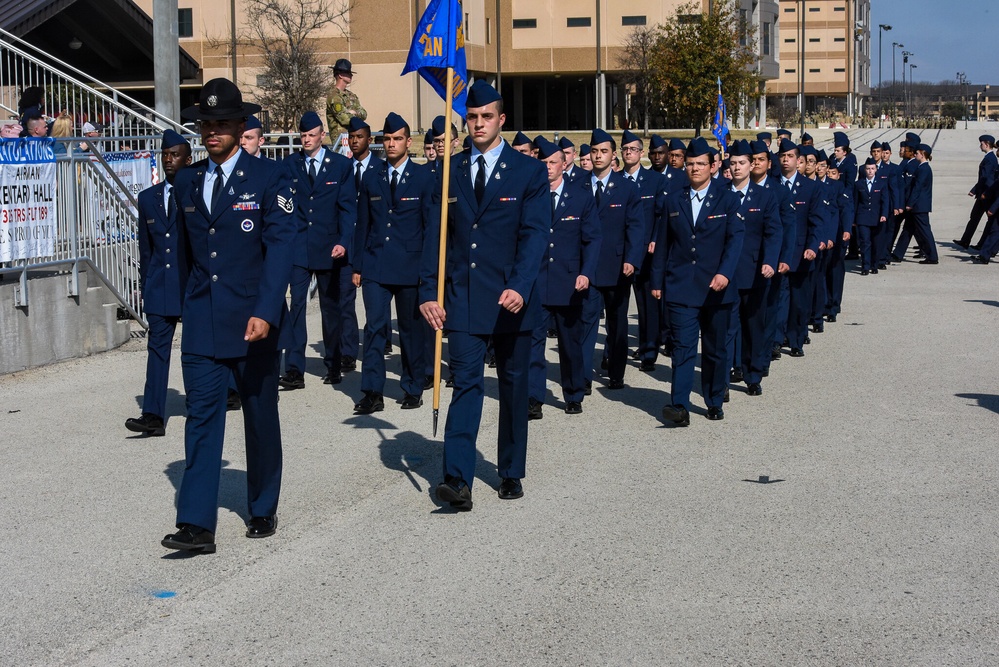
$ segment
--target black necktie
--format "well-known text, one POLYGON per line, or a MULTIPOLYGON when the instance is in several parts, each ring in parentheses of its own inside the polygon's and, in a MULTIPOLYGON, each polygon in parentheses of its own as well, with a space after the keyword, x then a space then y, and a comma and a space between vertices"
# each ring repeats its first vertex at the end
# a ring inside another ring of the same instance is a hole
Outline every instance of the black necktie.
POLYGON ((740 199, 740 203, 744 200, 745 194, 744 192, 737 190, 735 191, 737 193, 740 199))
POLYGON ((481 203, 485 189, 485 173, 486 171, 484 158, 481 154, 476 161, 478 167, 476 176, 474 182, 474 192, 478 203, 481 203))
POLYGON ((316 165, 316 161, 314 158, 310 158, 309 161, 310 163, 308 175, 309 175, 310 185, 314 185, 317 174, 316 165))
POLYGON ((788 180, 786 183, 786 185, 789 191, 792 191, 793 189, 793 182, 792 180, 788 180))
POLYGON ((551 191, 552 207, 553 216, 557 208, 558 197, 558 193, 555 191, 551 191))
POLYGON ((215 212, 217 203, 222 191, 224 174, 221 165, 217 165, 214 170, 215 176, 215 181, 213 185, 211 200, 211 213, 215 212))
POLYGON ((170 220, 173 218, 175 211, 175 205, 171 187, 167 189, 167 219, 170 220))
POLYGON ((398 183, 398 172, 393 170, 390 183, 390 190, 392 202, 394 207, 396 201, 396 191, 398 183))
POLYGON ((356 166, 354 178, 355 189, 359 192, 361 187, 361 177, 362 163, 358 162, 356 166))
POLYGON ((604 191, 604 186, 602 181, 597 181, 597 189, 595 197, 597 207, 599 207, 601 203, 602 195, 604 191))

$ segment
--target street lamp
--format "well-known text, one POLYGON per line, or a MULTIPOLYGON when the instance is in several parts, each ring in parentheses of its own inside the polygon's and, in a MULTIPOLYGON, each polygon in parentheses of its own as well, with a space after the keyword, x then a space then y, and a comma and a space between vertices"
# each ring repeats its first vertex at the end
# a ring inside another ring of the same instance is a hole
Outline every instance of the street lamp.
POLYGON ((904 44, 896 42, 892 42, 892 87, 890 99, 890 103, 894 110, 895 102, 896 86, 895 51, 896 47, 900 48, 904 48, 904 44))
MULTIPOLYGON (((903 63, 902 69, 903 83, 903 111, 907 116, 908 108, 908 96, 906 92, 905 79, 906 71, 905 73, 906 66, 908 62, 908 58, 914 54, 908 51, 902 51, 903 63)), ((911 80, 910 82, 910 88, 911 86, 911 80)))
POLYGON ((882 127, 882 119, 883 115, 882 90, 883 85, 882 80, 882 33, 888 31, 892 31, 892 26, 884 24, 879 24, 879 58, 878 62, 879 66, 879 79, 878 94, 879 116, 879 127, 882 127))
POLYGON ((965 72, 958 72, 956 76, 959 83, 962 100, 963 113, 965 122, 965 130, 967 130, 968 120, 967 105, 966 98, 967 78, 965 72))
POLYGON ((909 81, 909 109, 911 115, 913 103, 913 90, 912 92, 913 84, 913 77, 912 70, 918 66, 911 62, 909 65, 910 70, 909 81))

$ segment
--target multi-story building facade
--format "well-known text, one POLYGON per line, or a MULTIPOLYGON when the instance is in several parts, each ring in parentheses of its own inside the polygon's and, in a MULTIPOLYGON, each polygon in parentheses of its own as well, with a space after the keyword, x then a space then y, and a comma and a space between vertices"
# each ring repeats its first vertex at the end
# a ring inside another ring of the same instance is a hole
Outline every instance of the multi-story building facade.
MULTIPOLYGON (((623 47, 635 27, 660 25, 674 15, 683 0, 463 0, 467 60, 470 78, 485 78, 501 89, 507 101, 508 128, 569 130, 620 126, 629 120, 630 89, 622 65, 623 47)), ((315 35, 321 55, 331 63, 341 56, 350 59, 357 73, 351 86, 366 108, 373 126, 389 111, 397 111, 416 127, 425 128, 442 109, 440 98, 413 73, 400 78, 415 27, 427 0, 355 0, 342 26, 330 26, 315 35)), ((218 76, 231 77, 251 96, 263 68, 258 49, 240 45, 234 64, 230 47, 233 24, 229 3, 218 0, 180 0, 180 46, 202 65, 204 81, 218 76)), ((759 69, 763 77, 774 79, 779 75, 778 56, 779 14, 777 0, 739 0, 745 19, 755 26, 760 56, 759 69)), ((243 0, 235 0, 235 31, 238 41, 251 34, 242 9, 243 0)), ((190 103, 196 93, 192 84, 181 102, 190 103)), ((150 14, 153 0, 134 0, 150 14)), ((702 0, 702 11, 709 11, 714 0, 702 0)), ((756 116, 766 112, 764 99, 756 116)), ((317 101, 325 92, 317 91, 317 101)))
POLYGON ((791 98, 800 109, 800 93, 804 90, 804 107, 807 112, 836 111, 852 117, 865 113, 864 102, 871 92, 871 39, 870 0, 779 0, 781 30, 779 50, 780 76, 768 86, 771 104, 779 98, 791 98))

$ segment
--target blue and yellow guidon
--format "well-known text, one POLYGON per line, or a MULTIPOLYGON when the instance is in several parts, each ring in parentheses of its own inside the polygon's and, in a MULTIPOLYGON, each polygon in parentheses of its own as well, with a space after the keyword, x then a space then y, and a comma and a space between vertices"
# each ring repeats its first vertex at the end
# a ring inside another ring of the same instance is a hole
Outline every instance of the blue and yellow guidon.
POLYGON ((443 99, 447 94, 447 71, 449 67, 453 68, 453 83, 452 106, 455 113, 465 116, 468 81, 462 21, 462 8, 459 0, 431 0, 418 25, 414 35, 406 65, 402 74, 417 71, 443 99))

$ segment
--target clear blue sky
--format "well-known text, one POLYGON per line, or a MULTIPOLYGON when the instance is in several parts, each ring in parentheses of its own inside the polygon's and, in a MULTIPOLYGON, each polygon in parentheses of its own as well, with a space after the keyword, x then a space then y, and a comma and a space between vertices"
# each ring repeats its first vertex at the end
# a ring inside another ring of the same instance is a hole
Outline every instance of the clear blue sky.
MULTIPOLYGON (((964 72, 971 84, 999 84, 999 40, 996 35, 999 22, 999 2, 995 0, 871 0, 872 45, 871 54, 871 79, 876 86, 878 79, 878 24, 892 25, 892 30, 882 34, 883 53, 882 57, 883 81, 891 81, 892 41, 904 44, 906 49, 914 54, 909 60, 918 66, 912 71, 915 81, 938 82, 944 80, 955 80, 957 71, 964 72)), ((901 49, 896 48, 896 79, 901 79, 901 49)))

